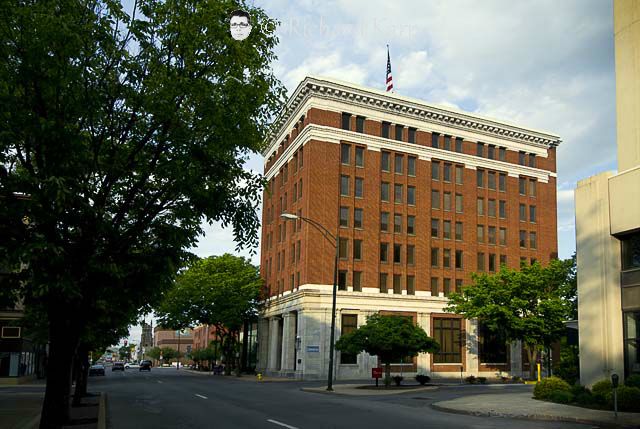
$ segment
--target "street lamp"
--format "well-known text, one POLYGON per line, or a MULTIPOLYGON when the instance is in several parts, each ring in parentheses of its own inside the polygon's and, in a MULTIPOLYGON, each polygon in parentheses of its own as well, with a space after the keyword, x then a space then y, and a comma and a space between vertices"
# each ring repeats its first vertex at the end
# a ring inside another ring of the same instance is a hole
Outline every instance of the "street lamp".
POLYGON ((333 391, 333 376, 335 336, 336 303, 337 289, 337 271, 339 251, 338 238, 337 236, 332 234, 328 229, 319 223, 311 219, 286 212, 281 214, 281 217, 286 220, 297 220, 299 219, 310 224, 323 234, 324 238, 328 240, 336 249, 335 253, 332 298, 332 313, 330 339, 329 361, 328 376, 328 381, 327 391, 333 391))

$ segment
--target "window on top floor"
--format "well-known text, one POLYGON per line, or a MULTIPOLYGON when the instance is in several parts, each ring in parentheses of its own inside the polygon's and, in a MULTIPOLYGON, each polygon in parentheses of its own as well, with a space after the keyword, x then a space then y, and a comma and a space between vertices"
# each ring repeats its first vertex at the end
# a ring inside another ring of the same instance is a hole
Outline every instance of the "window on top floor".
POLYGON ((477 156, 482 157, 484 156, 484 144, 479 142, 478 142, 476 147, 477 149, 477 156))
POLYGON ((518 159, 519 165, 526 165, 526 153, 521 151, 519 153, 519 157, 518 159))
POLYGON ((499 156, 499 160, 502 161, 506 161, 506 148, 502 147, 499 147, 498 152, 499 156))
POLYGON ((462 153, 463 151, 463 139, 459 137, 456 137, 455 144, 455 152, 462 153))
POLYGON ((347 113, 342 113, 341 118, 341 126, 343 130, 350 130, 351 114, 347 113))
POLYGON ((364 133, 364 131, 365 117, 359 116, 357 116, 356 119, 356 132, 360 133, 364 133))
POLYGON ((416 128, 410 127, 408 129, 408 142, 411 143, 416 143, 416 128))
POLYGON ((434 148, 439 148, 439 133, 433 132, 431 135, 431 146, 434 148))
POLYGON ((536 155, 534 154, 529 154, 528 165, 530 167, 536 167, 536 155))
POLYGON ((443 148, 446 150, 451 150, 451 136, 447 135, 444 135, 444 141, 443 148))
POLYGON ((364 167, 364 148, 360 146, 356 146, 355 149, 355 163, 356 167, 364 167))
POLYGON ((402 141, 403 139, 403 132, 404 126, 396 124, 395 127, 395 140, 402 141))
POLYGON ((389 152, 383 151, 381 153, 381 171, 386 172, 390 172, 390 163, 391 155, 389 152))
POLYGON ((493 145, 488 145, 487 156, 490 159, 495 159, 495 146, 493 145))
POLYGON ((416 157, 412 156, 408 156, 407 161, 407 174, 410 176, 415 176, 416 174, 416 157))
POLYGON ((388 122, 382 122, 381 132, 381 136, 384 138, 390 138, 390 125, 392 125, 388 122))

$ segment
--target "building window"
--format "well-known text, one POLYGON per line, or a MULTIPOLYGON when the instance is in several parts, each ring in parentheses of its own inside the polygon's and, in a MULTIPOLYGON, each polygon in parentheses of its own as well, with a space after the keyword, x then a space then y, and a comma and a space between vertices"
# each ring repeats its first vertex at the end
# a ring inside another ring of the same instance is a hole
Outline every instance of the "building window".
POLYGON ((388 232, 389 230, 389 218, 390 216, 388 212, 383 212, 382 211, 381 216, 380 230, 384 232, 388 232))
POLYGON ((343 175, 342 177, 341 175, 341 182, 340 191, 342 196, 349 196, 349 190, 350 186, 349 182, 350 180, 349 176, 347 176, 343 175))
POLYGON ((505 217, 506 219, 506 201, 504 200, 500 200, 499 203, 499 217, 504 219, 505 217))
POLYGON ((407 295, 415 295, 415 278, 414 276, 410 276, 408 275, 406 279, 406 285, 407 295))
POLYGON ((526 165, 526 153, 521 151, 519 153, 519 165, 526 165))
POLYGON ((296 262, 298 262, 300 261, 301 247, 301 242, 302 241, 298 240, 296 250, 296 262))
POLYGON ((432 180, 439 180, 440 176, 440 162, 436 161, 432 161, 432 175, 431 173, 432 180))
POLYGON ((451 266, 451 250, 449 249, 443 249, 443 268, 450 268, 451 266))
POLYGON ((397 274, 393 274, 393 290, 394 294, 402 294, 402 292, 401 275, 397 274))
POLYGON ((402 215, 400 214, 395 214, 394 217, 394 233, 402 233, 402 215))
POLYGON ((488 226, 488 244, 496 245, 496 227, 494 226, 488 226))
POLYGON ((480 188, 484 187, 484 170, 478 169, 476 175, 477 173, 477 187, 481 187, 480 188))
POLYGON ((455 140, 455 152, 462 153, 463 151, 463 139, 459 137, 458 136, 455 140))
POLYGON ((407 217, 407 234, 411 235, 415 235, 415 216, 409 215, 407 217))
POLYGON ((390 172, 390 162, 391 154, 388 152, 382 151, 381 154, 381 170, 384 172, 390 172))
POLYGON ((528 165, 530 167, 536 167, 536 155, 534 154, 529 154, 528 165))
POLYGON ((341 290, 347 290, 347 271, 343 270, 338 271, 338 289, 341 290))
POLYGON ((353 244, 353 256, 354 260, 362 260, 362 240, 354 239, 353 244))
POLYGON ((356 199, 357 198, 362 198, 363 196, 363 185, 364 179, 356 176, 355 181, 355 187, 354 191, 356 199))
POLYGON ((440 194, 438 190, 432 190, 431 195, 431 208, 434 209, 439 209, 440 207, 440 194))
POLYGON ((456 250, 456 262, 455 262, 457 271, 458 270, 461 270, 464 264, 462 262, 462 250, 456 250))
POLYGON ((407 189, 407 203, 410 205, 415 205, 416 203, 416 188, 413 186, 408 186, 407 189))
POLYGON ((477 271, 484 271, 485 269, 485 257, 484 253, 480 252, 478 252, 477 255, 477 271))
POLYGON ((530 236, 529 242, 531 250, 532 249, 537 249, 537 233, 535 232, 530 232, 529 236, 530 236))
POLYGON ((403 185, 401 184, 395 184, 394 187, 394 202, 397 203, 402 203, 403 201, 403 185))
POLYGON ((506 161, 506 148, 502 147, 500 147, 499 150, 499 160, 502 161, 506 161))
POLYGON ((400 141, 404 140, 403 139, 403 128, 405 128, 401 125, 396 124, 395 127, 395 140, 400 141))
POLYGON ((455 225, 455 238, 458 242, 459 241, 463 240, 463 223, 461 222, 456 222, 455 225))
POLYGON ((505 337, 496 331, 492 331, 489 327, 482 323, 478 323, 478 351, 480 363, 487 364, 508 364, 508 344, 505 337))
POLYGON ((524 248, 526 248, 526 231, 522 230, 520 230, 519 233, 519 247, 524 248))
POLYGON ((444 135, 444 146, 443 148, 450 151, 451 149, 451 136, 448 135, 444 135))
POLYGON ((443 223, 443 238, 446 239, 451 239, 451 221, 449 220, 444 220, 443 223))
POLYGON ((431 248, 431 266, 434 267, 438 267, 439 265, 439 249, 437 248, 431 248))
POLYGON ((461 354, 462 342, 461 319, 455 318, 433 318, 433 328, 434 338, 440 346, 440 350, 433 354, 434 363, 462 363, 462 356, 461 354))
POLYGON ((359 208, 355 208, 354 211, 354 228, 362 229, 363 225, 363 209, 359 208))
POLYGON ((394 253, 393 255, 394 263, 398 263, 397 264, 401 263, 402 244, 394 244, 394 253))
POLYGON ((387 280, 388 275, 385 273, 380 273, 379 278, 379 287, 380 293, 388 293, 387 280))
POLYGON ((488 172, 488 188, 491 190, 496 190, 496 176, 495 172, 491 172, 488 172))
POLYGON ((489 159, 495 159, 495 146, 491 145, 488 145, 488 149, 487 156, 489 159))
POLYGON ((350 130, 350 128, 351 114, 347 113, 342 113, 341 118, 341 125, 343 130, 350 130))
POLYGON ((502 173, 500 173, 499 176, 499 191, 504 192, 506 191, 506 174, 502 173))
POLYGON ((462 279, 456 279, 455 282, 455 292, 459 294, 460 293, 461 293, 463 283, 462 279))
POLYGON ((389 202, 390 184, 386 182, 382 182, 381 185, 381 201, 385 202, 389 202))
POLYGON ((450 295, 451 289, 451 279, 449 278, 444 278, 443 281, 443 293, 445 297, 448 297, 450 295))
POLYGON ((476 155, 480 157, 483 157, 484 155, 484 144, 482 143, 477 143, 476 150, 477 148, 477 152, 476 155))
POLYGON ((431 237, 437 238, 439 235, 439 219, 432 219, 431 222, 431 237))
POLYGON ((293 202, 296 202, 297 200, 297 183, 294 183, 292 197, 293 202))
POLYGON ((461 194, 456 194, 455 199, 456 213, 462 213, 463 211, 463 195, 461 194))
POLYGON ((406 260, 408 265, 414 265, 415 263, 415 245, 407 245, 407 253, 406 260))
POLYGON ((438 296, 439 292, 438 281, 439 279, 435 277, 432 277, 431 280, 431 296, 438 296))
POLYGON ((350 241, 346 238, 339 238, 339 258, 342 259, 347 259, 348 257, 348 241, 350 241))
POLYGON ((359 146, 355 146, 355 163, 356 167, 364 167, 364 148, 359 146))
POLYGON ((407 161, 407 174, 410 176, 415 176, 416 174, 416 157, 410 156, 408 156, 407 161))
POLYGON ((348 227, 349 225, 349 208, 347 207, 340 207, 340 226, 343 227, 348 227))
POLYGON ((505 246, 506 244, 506 228, 500 228, 499 231, 499 244, 505 246))
POLYGON ((456 184, 460 184, 459 185, 463 184, 463 166, 458 166, 458 164, 455 168, 455 178, 456 184))
POLYGON ((496 255, 492 253, 490 253, 489 256, 489 262, 488 267, 490 272, 495 272, 496 270, 496 255))
POLYGON ((485 242, 484 233, 484 225, 477 225, 477 242, 479 243, 483 243, 485 242))
POLYGON ((530 222, 535 223, 536 223, 536 206, 529 206, 529 218, 530 222))
POLYGON ((356 292, 361 292, 362 290, 362 272, 358 271, 354 271, 353 274, 353 291, 356 292))
POLYGON ((506 266, 507 262, 507 256, 505 255, 500 255, 500 267, 505 266, 506 266))
POLYGON ((364 130, 365 118, 361 116, 357 116, 356 119, 356 132, 360 133, 364 133, 364 130))
POLYGON ((351 146, 347 144, 341 144, 341 163, 345 165, 349 165, 350 163, 351 146))
MULTIPOLYGON (((342 314, 341 333, 341 337, 357 330, 357 315, 342 314)), ((343 352, 340 352, 340 364, 357 364, 357 355, 343 352)))
POLYGON ((380 262, 382 263, 386 263, 388 262, 389 244, 387 243, 380 243, 380 262))
POLYGON ((519 204, 519 220, 525 222, 527 221, 526 209, 526 205, 524 204, 519 204))
POLYGON ((394 170, 395 174, 403 174, 403 160, 404 156, 400 154, 396 154, 394 158, 394 170))
POLYGON ((520 177, 519 180, 519 194, 522 195, 526 195, 526 190, 527 180, 524 178, 520 177))
POLYGON ((416 128, 410 127, 408 129, 408 142, 411 143, 415 143, 416 141, 416 128))
POLYGON ((477 211, 479 216, 483 216, 484 214, 484 198, 477 198, 477 211))
POLYGON ((384 138, 389 138, 390 136, 390 123, 388 122, 382 122, 382 127, 381 132, 382 130, 382 135, 380 135, 384 138))
POLYGON ((451 182, 451 175, 452 165, 448 163, 444 163, 443 180, 446 182, 451 182))
POLYGON ((640 268, 640 233, 634 233, 625 235, 620 238, 621 244, 622 270, 627 270, 640 268))
POLYGON ((303 182, 301 178, 298 185, 298 199, 301 199, 303 194, 303 182))
POLYGON ((450 211, 451 209, 451 193, 449 192, 444 192, 443 197, 443 209, 446 211, 450 211))
POLYGON ((488 216, 491 217, 496 217, 496 200, 493 199, 489 199, 488 202, 488 216))
POLYGON ((535 197, 536 195, 536 181, 535 179, 531 179, 530 181, 529 179, 529 194, 531 197, 535 197))
POLYGON ((437 133, 433 132, 431 136, 431 143, 433 148, 439 148, 439 133, 437 133))

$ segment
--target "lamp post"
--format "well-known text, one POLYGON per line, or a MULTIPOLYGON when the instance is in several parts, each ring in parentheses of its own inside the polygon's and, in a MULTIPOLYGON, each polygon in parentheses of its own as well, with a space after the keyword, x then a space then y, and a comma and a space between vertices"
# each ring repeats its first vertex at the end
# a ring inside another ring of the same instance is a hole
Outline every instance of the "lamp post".
POLYGON ((339 252, 339 245, 337 235, 333 235, 328 229, 319 223, 311 219, 293 214, 289 213, 282 213, 281 218, 288 220, 301 220, 307 222, 323 234, 324 238, 328 240, 335 248, 334 270, 333 277, 332 304, 331 329, 330 334, 329 364, 327 386, 327 391, 333 391, 333 368, 334 364, 335 330, 336 308, 337 286, 337 271, 339 252))

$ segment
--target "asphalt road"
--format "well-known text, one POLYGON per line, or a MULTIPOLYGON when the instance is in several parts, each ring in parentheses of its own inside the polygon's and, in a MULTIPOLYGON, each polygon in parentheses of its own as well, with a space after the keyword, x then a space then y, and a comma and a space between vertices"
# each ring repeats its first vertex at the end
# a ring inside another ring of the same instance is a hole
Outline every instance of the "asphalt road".
MULTIPOLYGON (((247 376, 243 381, 231 377, 200 375, 173 368, 154 368, 150 373, 131 370, 124 372, 107 372, 106 377, 90 377, 89 391, 105 391, 108 395, 108 426, 113 429, 212 428, 274 428, 305 429, 328 428, 471 428, 587 428, 591 426, 556 422, 543 422, 467 416, 436 411, 428 405, 432 402, 471 393, 488 392, 484 386, 423 392, 380 397, 363 397, 341 396, 304 392, 299 389, 303 386, 317 386, 319 383, 279 382, 256 382, 255 378, 247 376)), ((498 390, 508 394, 508 388, 498 390)))

